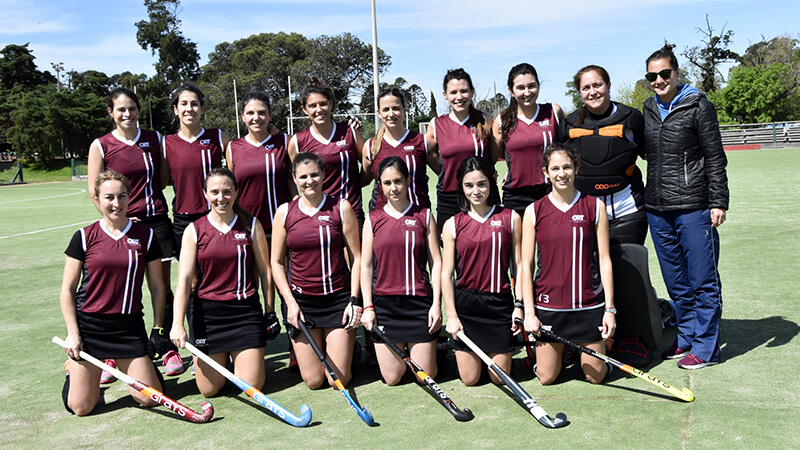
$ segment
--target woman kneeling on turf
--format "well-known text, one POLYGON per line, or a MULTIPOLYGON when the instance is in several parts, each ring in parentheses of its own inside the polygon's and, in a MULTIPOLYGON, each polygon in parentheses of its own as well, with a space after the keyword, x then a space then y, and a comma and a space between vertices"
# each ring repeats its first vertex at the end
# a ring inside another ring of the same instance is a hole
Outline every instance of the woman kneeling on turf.
MULTIPOLYGON (((441 261, 436 224, 429 208, 412 204, 408 195, 410 179, 408 168, 404 160, 397 156, 389 156, 381 161, 376 171, 379 187, 387 203, 369 213, 363 231, 361 286, 365 302, 362 324, 371 332, 374 326, 380 326, 383 332, 402 349, 407 348, 412 358, 433 378, 437 373, 436 354, 437 331, 441 328, 441 302, 440 297, 441 261), (430 276, 425 268, 426 262, 430 268, 430 276)), ((406 371, 405 363, 385 344, 376 344, 376 353, 382 376, 388 385, 397 385, 406 371)))
POLYGON ((299 333, 298 321, 303 320, 316 341, 339 371, 337 375, 345 386, 350 380, 356 328, 360 325, 361 309, 359 277, 361 253, 356 215, 347 199, 329 196, 323 192, 324 168, 322 158, 312 151, 299 152, 293 162, 292 175, 302 196, 278 207, 273 224, 271 263, 275 282, 285 305, 284 318, 291 325, 290 334, 303 380, 312 389, 320 388, 326 378, 325 369, 304 335, 299 333), (349 272, 344 251, 346 246, 349 257, 349 272), (287 253, 291 261, 287 270, 287 253))
MULTIPOLYGON (((518 265, 521 227, 519 215, 512 210, 501 207, 494 167, 488 159, 468 156, 459 167, 457 173, 458 186, 457 201, 462 211, 446 221, 442 231, 443 240, 442 295, 445 302, 447 317, 446 331, 455 339, 458 331, 463 331, 506 372, 510 372, 514 342, 513 335, 521 330, 513 321, 513 314, 521 315, 514 307, 514 298, 508 272, 511 257, 518 265)), ((478 356, 455 341, 457 345, 456 358, 460 377, 467 386, 475 385, 481 376, 482 363, 478 356)), ((490 373, 493 383, 502 384, 501 379, 490 373)))
MULTIPOLYGON (((67 410, 81 416, 91 413, 100 398, 101 369, 79 358, 79 352, 84 351, 99 359, 115 359, 118 368, 136 379, 158 390, 162 390, 161 376, 149 358, 148 340, 143 319, 142 282, 146 274, 152 300, 154 328, 161 329, 164 310, 165 290, 161 274, 161 250, 154 232, 146 226, 133 222, 126 216, 130 199, 130 183, 126 177, 109 170, 99 173, 95 178, 92 200, 103 216, 101 220, 76 232, 66 250, 66 260, 60 297, 61 310, 68 329, 65 351, 71 359, 66 363, 67 375, 62 395, 67 410)), ((130 393, 139 404, 150 407, 158 404, 131 387, 130 393)), ((165 351, 166 339, 155 335, 153 343, 159 353, 165 351)))
MULTIPOLYGON (((519 273, 523 288, 525 330, 539 335, 540 327, 544 327, 565 338, 591 348, 599 353, 605 353, 605 339, 613 335, 616 325, 613 298, 612 268, 609 253, 608 218, 602 200, 582 194, 574 188, 575 175, 578 169, 578 159, 575 149, 568 144, 551 144, 545 151, 543 158, 543 170, 553 186, 551 193, 527 207, 523 221, 522 260, 519 273), (592 249, 596 244, 599 256, 599 277, 592 261, 592 249), (532 277, 537 247, 540 253, 538 273, 532 277)), ((533 368, 543 385, 552 384, 561 370, 563 344, 552 341, 544 336, 538 336, 536 342, 537 365, 533 368)), ((588 380, 596 384, 602 382, 610 370, 601 360, 586 354, 581 354, 581 365, 588 380)))
MULTIPOLYGON (((187 338, 183 319, 188 316, 190 341, 224 367, 230 355, 234 365, 234 373, 259 390, 265 381, 264 350, 267 332, 254 274, 259 277, 268 312, 274 309, 274 303, 268 293, 272 288, 268 251, 264 230, 259 222, 243 209, 237 202, 238 184, 232 172, 226 168, 217 168, 210 171, 204 185, 204 192, 211 209, 207 215, 187 226, 183 236, 173 327, 170 337, 177 347, 184 348, 187 338), (194 295, 190 296, 192 278, 197 268, 199 282, 194 295)), ((226 382, 224 376, 195 357, 196 381, 201 394, 207 397, 215 396, 226 382)))

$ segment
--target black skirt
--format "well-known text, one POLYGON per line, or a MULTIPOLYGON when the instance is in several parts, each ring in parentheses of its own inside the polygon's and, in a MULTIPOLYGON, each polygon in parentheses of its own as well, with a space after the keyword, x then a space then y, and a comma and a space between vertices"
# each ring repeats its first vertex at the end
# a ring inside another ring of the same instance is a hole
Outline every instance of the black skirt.
POLYGON ((209 354, 237 351, 253 348, 265 348, 266 336, 266 326, 259 296, 256 294, 241 301, 216 301, 201 299, 194 297, 187 312, 190 341, 201 350, 209 354))
MULTIPOLYGON (((557 311, 536 309, 537 318, 541 321, 543 326, 550 327, 550 330, 556 334, 575 343, 594 343, 602 340, 602 324, 603 316, 605 311, 602 305, 596 308, 584 310, 571 310, 557 311)), ((535 339, 544 342, 558 342, 543 335, 535 339)))
MULTIPOLYGON (((512 323, 512 316, 514 308, 513 297, 510 293, 506 294, 497 294, 456 288, 455 293, 456 310, 460 321, 464 329, 464 333, 482 350, 487 353, 508 353, 514 350, 514 337, 511 329, 512 323)), ((455 346, 463 350, 469 350, 461 341, 455 341, 455 346)))
POLYGON ((392 342, 409 343, 429 342, 437 339, 438 334, 428 334, 428 315, 433 302, 430 298, 422 296, 375 296, 373 303, 377 320, 377 324, 392 342))
MULTIPOLYGON (((298 304, 307 322, 310 322, 307 328, 344 328, 342 321, 343 314, 350 300, 350 290, 345 288, 333 293, 326 295, 309 295, 293 293, 295 300, 298 304)), ((286 312, 284 306, 284 317, 286 317, 286 312)))
POLYGON ((147 348, 148 338, 142 314, 107 314, 85 313, 77 311, 78 327, 83 343, 83 348, 85 352, 100 360, 109 359, 125 359, 136 358, 149 355, 147 348))

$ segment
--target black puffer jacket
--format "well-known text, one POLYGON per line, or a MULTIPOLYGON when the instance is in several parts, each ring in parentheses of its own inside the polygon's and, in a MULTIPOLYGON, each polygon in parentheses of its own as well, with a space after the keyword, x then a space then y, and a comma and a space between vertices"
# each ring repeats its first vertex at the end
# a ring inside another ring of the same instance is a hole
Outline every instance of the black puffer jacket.
POLYGON ((647 162, 647 181, 645 195, 646 208, 662 211, 672 210, 718 208, 727 210, 729 206, 729 194, 726 170, 727 159, 723 149, 716 112, 713 104, 701 93, 690 93, 678 103, 662 123, 655 97, 648 98, 644 104, 646 158, 647 162))

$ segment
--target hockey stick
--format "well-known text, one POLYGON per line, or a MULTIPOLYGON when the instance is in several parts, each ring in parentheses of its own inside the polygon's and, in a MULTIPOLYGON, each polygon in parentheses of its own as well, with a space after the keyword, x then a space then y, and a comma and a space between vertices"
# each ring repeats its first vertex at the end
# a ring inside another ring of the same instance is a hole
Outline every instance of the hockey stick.
MULTIPOLYGON (((214 409, 210 402, 204 401, 201 406, 204 413, 200 414, 168 397, 156 389, 152 388, 117 369, 108 365, 82 350, 79 354, 81 358, 89 362, 99 368, 107 371, 115 377, 138 391, 142 394, 192 422, 197 423, 204 423, 209 421, 213 417, 214 409)), ((54 335, 52 342, 62 347, 66 345, 64 341, 58 337, 54 335)))
POLYGON ((377 337, 391 348, 407 365, 414 373, 419 380, 427 385, 436 396, 437 400, 459 421, 468 421, 474 418, 473 413, 468 409, 460 410, 449 397, 427 373, 416 363, 411 359, 409 355, 388 338, 378 326, 374 326, 372 331, 377 337))
POLYGON ((570 423, 564 413, 557 413, 555 418, 550 417, 539 404, 512 378, 470 339, 462 332, 462 331, 458 331, 457 337, 467 345, 489 368, 493 370, 524 404, 529 410, 532 415, 544 426, 550 428, 559 428, 567 426, 570 423))
POLYGON ((540 333, 550 338, 602 360, 624 371, 664 389, 674 396, 683 401, 690 402, 694 401, 694 394, 687 388, 679 389, 666 383, 651 375, 627 364, 622 363, 608 356, 599 353, 594 350, 568 340, 556 334, 551 331, 540 327, 540 333))
POLYGON ((190 343, 186 342, 185 347, 194 355, 217 371, 241 389, 248 395, 282 420, 295 427, 305 427, 311 422, 312 416, 310 409, 307 405, 301 405, 300 409, 301 417, 299 417, 272 400, 257 389, 215 361, 190 343))
POLYGON ((365 423, 370 426, 374 425, 374 420, 370 412, 365 407, 361 407, 356 403, 335 373, 331 366, 326 360, 325 356, 302 320, 298 320, 298 324, 300 329, 303 333, 314 351, 328 373, 333 380, 335 385, 348 401, 365 423))

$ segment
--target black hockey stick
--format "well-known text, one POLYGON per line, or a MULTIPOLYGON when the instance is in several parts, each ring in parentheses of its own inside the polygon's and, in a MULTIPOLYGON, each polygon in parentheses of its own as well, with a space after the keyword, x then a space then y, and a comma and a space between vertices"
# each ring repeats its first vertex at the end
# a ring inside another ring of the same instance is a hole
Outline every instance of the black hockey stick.
POLYGON ((303 333, 314 351, 329 375, 333 380, 335 385, 345 397, 361 418, 367 425, 371 426, 374 424, 374 420, 370 412, 364 407, 359 406, 351 396, 340 380, 331 366, 327 361, 325 355, 319 347, 303 321, 298 319, 298 324, 300 329, 303 333))
POLYGON ((458 331, 457 336, 463 342, 494 372, 513 392, 524 404, 529 410, 532 415, 544 426, 550 428, 559 428, 567 426, 570 423, 564 413, 557 413, 555 418, 550 417, 539 404, 512 378, 504 371, 484 352, 470 339, 462 332, 462 331, 458 331))
POLYGON ((459 421, 468 421, 474 418, 473 413, 468 409, 460 410, 449 397, 438 385, 417 363, 412 360, 408 354, 388 338, 378 326, 374 326, 372 331, 377 337, 391 348, 407 365, 414 373, 419 380, 427 385, 435 395, 436 399, 459 421))
POLYGON ((694 401, 694 394, 687 387, 681 390, 662 381, 649 374, 627 364, 622 363, 606 355, 599 353, 594 350, 568 340, 544 328, 540 328, 540 333, 543 335, 602 360, 624 371, 653 384, 669 392, 675 397, 687 402, 694 401))

